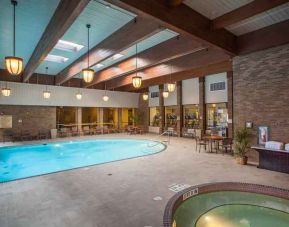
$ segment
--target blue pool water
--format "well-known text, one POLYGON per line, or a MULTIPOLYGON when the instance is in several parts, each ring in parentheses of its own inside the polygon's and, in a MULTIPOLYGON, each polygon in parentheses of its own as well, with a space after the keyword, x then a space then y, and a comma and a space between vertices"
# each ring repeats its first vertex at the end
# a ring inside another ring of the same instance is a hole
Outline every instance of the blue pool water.
POLYGON ((166 147, 161 143, 145 140, 113 139, 106 139, 102 140, 96 140, 76 141, 42 144, 28 145, 9 147, 4 147, 0 148, 0 182, 4 182, 24 178, 71 169, 120 160, 137 157, 153 154, 161 151, 166 147))

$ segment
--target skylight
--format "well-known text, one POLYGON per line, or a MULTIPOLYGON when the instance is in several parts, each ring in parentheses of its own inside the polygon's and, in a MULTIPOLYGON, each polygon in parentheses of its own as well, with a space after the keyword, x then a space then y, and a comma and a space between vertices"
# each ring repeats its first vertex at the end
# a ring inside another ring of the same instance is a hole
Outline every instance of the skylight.
POLYGON ((77 52, 81 50, 84 46, 82 45, 67 41, 63 40, 59 40, 55 46, 54 48, 57 49, 70 52, 77 52))
POLYGON ((112 59, 115 60, 120 58, 124 56, 123 54, 118 54, 120 53, 113 55, 112 59))
POLYGON ((104 66, 104 65, 100 63, 95 65, 97 66, 95 67, 100 68, 104 66))
POLYGON ((62 56, 55 55, 49 54, 48 54, 46 58, 43 60, 47 61, 59 63, 64 63, 70 59, 62 56))

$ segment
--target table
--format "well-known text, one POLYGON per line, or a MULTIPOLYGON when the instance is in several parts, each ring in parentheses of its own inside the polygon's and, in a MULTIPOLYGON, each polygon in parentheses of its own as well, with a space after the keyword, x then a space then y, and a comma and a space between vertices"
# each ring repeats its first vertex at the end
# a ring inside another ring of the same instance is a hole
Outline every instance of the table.
POLYGON ((213 150, 213 145, 212 147, 213 142, 217 142, 216 152, 216 154, 219 148, 219 141, 221 141, 225 138, 227 137, 225 137, 216 135, 212 135, 210 136, 204 136, 203 138, 204 140, 208 140, 210 143, 210 148, 211 148, 210 152, 214 151, 213 150))
POLYGON ((257 150, 256 151, 259 153, 259 163, 258 168, 271 170, 285 173, 289 173, 289 152, 282 150, 278 150, 268 149, 264 147, 260 146, 254 146, 250 148, 257 150))

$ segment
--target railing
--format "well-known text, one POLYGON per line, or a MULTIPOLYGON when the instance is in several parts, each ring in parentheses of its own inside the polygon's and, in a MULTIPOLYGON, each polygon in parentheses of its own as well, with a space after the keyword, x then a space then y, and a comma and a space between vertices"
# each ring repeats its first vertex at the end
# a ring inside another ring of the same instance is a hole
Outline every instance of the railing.
MULTIPOLYGON (((159 142, 170 144, 170 137, 172 136, 172 132, 167 130, 168 131, 165 131, 161 134, 154 138, 153 141, 159 141, 158 139, 163 136, 166 135, 167 135, 167 140, 163 140, 159 142)), ((152 145, 150 145, 149 143, 147 144, 149 147, 153 147, 157 145, 157 143, 156 143, 152 145)))

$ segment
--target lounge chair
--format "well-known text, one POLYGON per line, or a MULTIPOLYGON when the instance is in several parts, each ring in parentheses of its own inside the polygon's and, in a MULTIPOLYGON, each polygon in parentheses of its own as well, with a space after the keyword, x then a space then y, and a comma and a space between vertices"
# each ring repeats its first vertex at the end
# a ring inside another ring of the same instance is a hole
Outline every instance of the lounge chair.
POLYGON ((72 127, 71 134, 73 136, 79 136, 80 134, 80 132, 79 132, 77 127, 72 127))
POLYGON ((48 139, 48 132, 46 130, 42 129, 40 130, 39 130, 37 139, 38 137, 39 141, 41 139, 48 139))
POLYGON ((58 136, 61 137, 67 137, 69 134, 68 128, 64 127, 62 129, 61 127, 59 131, 58 132, 58 136))
POLYGON ((5 130, 3 133, 3 137, 2 135, 3 139, 2 137, 3 142, 9 141, 13 141, 13 135, 14 135, 12 131, 10 130, 5 130))

